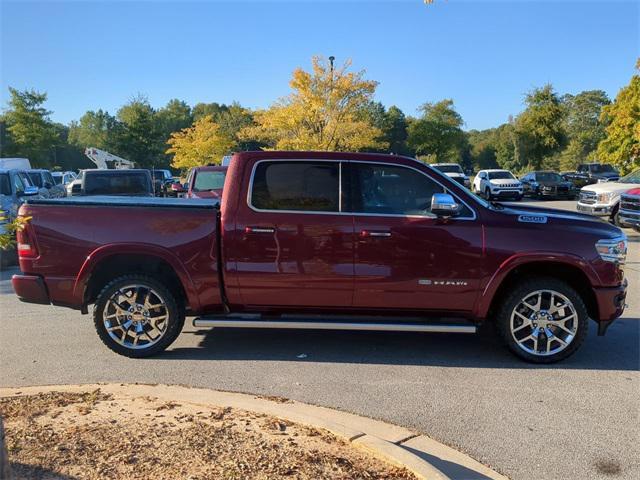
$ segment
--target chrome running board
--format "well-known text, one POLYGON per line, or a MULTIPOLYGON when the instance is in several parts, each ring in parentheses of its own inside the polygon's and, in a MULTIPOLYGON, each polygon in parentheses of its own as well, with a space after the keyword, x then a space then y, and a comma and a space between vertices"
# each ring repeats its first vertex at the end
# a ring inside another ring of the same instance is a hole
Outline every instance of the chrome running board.
POLYGON ((244 316, 238 316, 234 318, 220 316, 218 317, 200 317, 193 320, 193 327, 220 328, 292 329, 335 330, 378 331, 415 332, 448 333, 475 333, 477 329, 476 325, 468 324, 425 323, 375 322, 356 322, 334 321, 330 320, 324 321, 296 320, 264 320, 257 316, 249 319, 244 316))

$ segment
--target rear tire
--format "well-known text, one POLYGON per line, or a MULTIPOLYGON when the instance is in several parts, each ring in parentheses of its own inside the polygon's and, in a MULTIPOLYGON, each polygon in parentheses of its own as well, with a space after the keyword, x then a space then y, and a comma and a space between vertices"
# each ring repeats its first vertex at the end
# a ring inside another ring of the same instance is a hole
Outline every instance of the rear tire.
POLYGON ((567 283, 556 278, 539 276, 519 282, 515 285, 501 302, 497 312, 496 325, 501 337, 507 346, 515 355, 528 362, 542 364, 553 363, 564 359, 576 352, 587 336, 588 326, 588 314, 584 302, 577 292, 567 283))
POLYGON ((139 358, 151 356, 163 351, 173 343, 180 333, 184 324, 184 308, 176 299, 173 293, 160 281, 145 275, 133 274, 119 277, 108 283, 98 295, 93 312, 94 325, 101 340, 111 350, 121 355, 133 358, 139 358))

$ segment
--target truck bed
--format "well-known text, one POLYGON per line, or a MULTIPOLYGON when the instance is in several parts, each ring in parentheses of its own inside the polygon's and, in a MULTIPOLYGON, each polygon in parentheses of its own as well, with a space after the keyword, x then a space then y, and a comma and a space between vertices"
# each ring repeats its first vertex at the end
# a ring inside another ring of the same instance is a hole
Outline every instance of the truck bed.
POLYGON ((57 199, 30 199, 25 202, 29 205, 49 205, 80 206, 99 206, 122 207, 175 208, 194 208, 219 209, 219 199, 191 199, 152 197, 112 196, 78 196, 57 199))

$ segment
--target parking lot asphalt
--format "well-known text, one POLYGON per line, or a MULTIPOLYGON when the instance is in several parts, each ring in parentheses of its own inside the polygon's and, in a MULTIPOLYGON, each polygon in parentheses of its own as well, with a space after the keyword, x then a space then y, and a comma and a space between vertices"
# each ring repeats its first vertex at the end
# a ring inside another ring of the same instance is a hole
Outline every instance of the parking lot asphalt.
MULTIPOLYGON (((605 337, 597 337, 594 323, 582 348, 573 357, 552 366, 536 366, 524 363, 507 353, 489 328, 476 335, 246 330, 198 330, 188 325, 172 348, 156 358, 137 360, 121 357, 106 349, 95 334, 90 317, 64 308, 23 304, 13 295, 9 279, 13 271, 3 271, 0 280, 0 386, 72 383, 129 382, 180 384, 267 395, 275 395, 349 411, 406 426, 459 449, 514 479, 553 479, 640 478, 640 235, 627 229, 631 245, 626 270, 630 285, 627 309, 622 319, 613 324, 605 337)), ((575 201, 546 202, 544 206, 575 210, 575 201)))

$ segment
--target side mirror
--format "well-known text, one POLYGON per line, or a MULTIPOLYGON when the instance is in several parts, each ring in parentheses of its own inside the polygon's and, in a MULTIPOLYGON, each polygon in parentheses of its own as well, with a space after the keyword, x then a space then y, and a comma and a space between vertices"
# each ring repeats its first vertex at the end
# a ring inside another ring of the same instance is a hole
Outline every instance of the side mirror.
POLYGON ((71 190, 71 195, 78 195, 82 193, 82 185, 79 183, 75 183, 77 184, 73 184, 71 190))
POLYGON ((438 217, 446 218, 458 215, 460 209, 460 205, 456 203, 452 195, 445 193, 436 193, 432 196, 431 205, 431 213, 435 214, 438 217))
POLYGON ((16 196, 31 196, 38 195, 39 191, 38 187, 30 186, 24 188, 26 189, 22 192, 18 192, 16 196))

